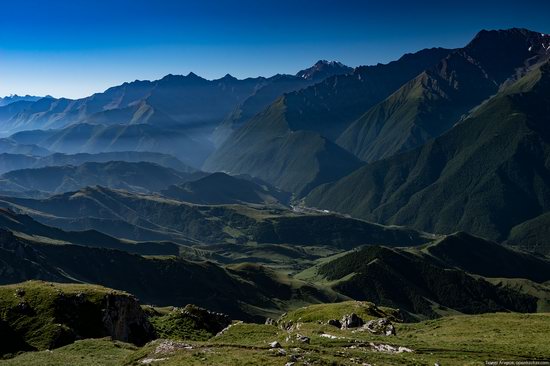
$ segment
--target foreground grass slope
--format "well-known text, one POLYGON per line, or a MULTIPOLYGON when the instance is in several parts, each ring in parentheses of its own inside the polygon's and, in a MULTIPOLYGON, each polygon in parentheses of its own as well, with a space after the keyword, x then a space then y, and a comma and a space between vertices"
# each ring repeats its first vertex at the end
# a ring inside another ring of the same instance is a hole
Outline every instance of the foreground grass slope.
POLYGON ((55 348, 72 343, 77 339, 109 336, 116 339, 141 345, 154 338, 154 329, 148 321, 138 302, 132 295, 99 286, 74 284, 57 284, 38 281, 31 281, 23 283, 0 287, 0 326, 3 340, 0 346, 0 355, 21 351, 42 350, 55 348))
POLYGON ((294 365, 435 365, 484 365, 486 360, 544 360, 550 358, 546 337, 550 332, 550 314, 532 314, 498 313, 468 316, 453 316, 417 323, 394 323, 398 335, 389 337, 351 330, 342 330, 333 326, 319 323, 326 316, 333 317, 351 312, 359 308, 371 314, 381 310, 369 303, 346 302, 303 308, 287 315, 296 320, 295 327, 286 329, 279 326, 241 323, 236 323, 221 333, 205 341, 191 341, 179 342, 163 339, 156 340, 140 348, 107 339, 88 339, 51 351, 29 352, 8 360, 0 361, 1 365, 18 366, 36 366, 67 364, 76 365, 141 365, 145 364, 166 365, 245 365, 280 366, 292 361, 294 365), (304 343, 297 339, 297 335, 309 337, 310 343, 304 343), (388 350, 401 350, 401 352, 375 350, 382 345, 386 345, 388 350), (270 342, 278 341, 281 348, 271 348, 270 342))

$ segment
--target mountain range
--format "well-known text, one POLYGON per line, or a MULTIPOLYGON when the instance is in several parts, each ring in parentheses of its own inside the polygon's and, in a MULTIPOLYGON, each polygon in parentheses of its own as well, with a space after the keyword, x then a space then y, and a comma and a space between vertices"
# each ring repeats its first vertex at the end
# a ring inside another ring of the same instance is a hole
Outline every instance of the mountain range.
POLYGON ((223 140, 224 130, 233 128, 262 109, 283 93, 310 85, 336 73, 350 72, 350 68, 337 63, 319 62, 312 67, 301 72, 308 76, 277 75, 269 78, 262 77, 239 80, 229 75, 217 80, 206 80, 192 73, 185 76, 177 75, 168 75, 157 81, 135 81, 110 88, 104 92, 77 100, 44 98, 35 102, 23 101, 0 107, 0 123, 4 135, 25 131, 12 137, 17 143, 37 145, 55 152, 64 153, 93 153, 123 151, 140 151, 170 153, 192 166, 199 167, 213 149, 213 142, 223 140))
POLYGON ((436 62, 451 51, 443 49, 431 49, 404 56, 400 59, 389 64, 357 68, 350 74, 333 76, 315 85, 283 96, 249 121, 233 134, 208 158, 203 167, 207 171, 227 171, 233 174, 248 174, 259 177, 285 190, 304 195, 316 185, 337 179, 358 168, 360 161, 350 153, 335 144, 335 140, 348 125, 375 104, 391 94, 393 90, 436 62))
MULTIPOLYGON (((444 232, 463 230, 495 240, 504 240, 515 226, 543 214, 548 210, 550 174, 548 163, 549 139, 548 120, 550 64, 546 61, 535 67, 520 79, 504 88, 496 95, 476 109, 465 119, 448 132, 415 150, 367 165, 337 182, 317 188, 306 199, 306 204, 347 213, 378 222, 406 225, 431 232, 444 232)), ((547 242, 539 244, 541 250, 548 251, 547 242)))
MULTIPOLYGON (((527 319, 513 313, 550 312, 550 36, 525 29, 481 30, 470 42, 457 49, 431 48, 410 53, 388 63, 351 68, 336 61, 321 61, 293 75, 282 74, 238 80, 230 75, 211 81, 195 75, 167 75, 159 80, 128 82, 82 99, 14 97, 0 106, 0 277, 0 285, 32 280, 101 285, 135 294, 146 304, 137 311, 159 331, 158 336, 189 336, 187 325, 199 322, 190 303, 245 320, 268 324, 235 324, 221 333, 193 329, 191 333, 227 346, 224 333, 242 325, 247 342, 240 352, 261 352, 267 361, 295 348, 313 350, 335 341, 342 350, 372 354, 380 336, 345 327, 359 314, 399 322, 421 322, 399 326, 409 347, 416 358, 430 353, 433 341, 415 341, 419 328, 425 338, 437 333, 439 324, 461 328, 443 349, 473 330, 461 325, 476 314, 491 312, 527 319), (293 347, 275 347, 279 341, 293 347)), ((0 302, 0 327, 21 338, 18 315, 7 322, 2 314, 26 314, 25 291, 70 287, 33 282, 0 289, 11 297, 0 302)), ((204 355, 206 342, 188 354, 204 355)), ((202 309, 208 317, 228 319, 202 309)), ((481 355, 476 342, 471 354, 481 355)))
POLYGON ((14 95, 10 95, 5 97, 0 97, 0 107, 2 107, 15 102, 23 101, 30 102, 34 102, 42 98, 42 97, 28 95, 22 96, 15 94, 14 95))

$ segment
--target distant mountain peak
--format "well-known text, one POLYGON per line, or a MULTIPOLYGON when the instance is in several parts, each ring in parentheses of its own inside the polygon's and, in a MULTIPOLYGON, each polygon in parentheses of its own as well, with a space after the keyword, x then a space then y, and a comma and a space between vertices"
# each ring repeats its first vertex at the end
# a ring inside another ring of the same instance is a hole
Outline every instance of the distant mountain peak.
POLYGON ((324 60, 320 60, 316 62, 314 66, 333 66, 344 67, 348 67, 341 63, 342 62, 331 60, 333 61, 324 60))
POLYGON ((164 85, 178 85, 198 83, 207 82, 207 80, 203 78, 192 72, 190 72, 186 75, 179 75, 169 74, 162 78, 159 82, 164 85))
POLYGON ((227 73, 227 74, 218 80, 223 81, 237 81, 238 79, 231 75, 232 74, 227 73))
POLYGON ((343 74, 351 73, 354 69, 345 65, 340 62, 336 61, 319 60, 311 67, 300 71, 295 75, 298 77, 309 80, 321 80, 334 75, 343 74))
POLYGON ((523 28, 509 28, 511 29, 491 30, 484 30, 479 31, 469 44, 465 47, 470 49, 480 47, 486 48, 489 50, 501 46, 513 47, 513 46, 521 42, 523 47, 527 46, 526 50, 530 52, 536 52, 541 50, 545 51, 550 45, 550 37, 543 33, 537 32, 523 28))
POLYGON ((42 97, 38 96, 34 96, 27 94, 23 96, 22 96, 15 94, 11 94, 9 95, 4 97, 0 97, 0 107, 2 106, 21 101, 34 102, 42 98, 42 97))

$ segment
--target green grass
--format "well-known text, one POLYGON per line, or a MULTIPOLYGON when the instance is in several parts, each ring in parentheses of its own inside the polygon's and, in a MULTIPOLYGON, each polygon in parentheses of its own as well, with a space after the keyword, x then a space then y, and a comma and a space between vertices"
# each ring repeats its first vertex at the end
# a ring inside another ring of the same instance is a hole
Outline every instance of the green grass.
POLYGON ((188 305, 184 308, 174 308, 170 309, 162 308, 157 311, 153 308, 145 309, 149 315, 149 320, 152 324, 159 338, 167 338, 177 340, 207 340, 229 325, 232 321, 226 316, 212 314, 206 310, 193 305, 188 305))
POLYGON ((0 287, 0 319, 8 324, 17 334, 22 335, 23 341, 33 348, 43 350, 69 343, 74 336, 73 331, 69 325, 85 329, 86 333, 100 333, 102 325, 101 318, 97 316, 102 302, 107 294, 116 291, 99 286, 74 284, 57 284, 39 281, 29 281, 20 284, 3 286, 0 287), (67 306, 73 308, 70 299, 74 300, 77 296, 81 296, 83 300, 78 319, 69 319, 67 306))
POLYGON ((77 341, 75 343, 50 351, 29 352, 20 355, 12 359, 0 361, 1 366, 58 366, 62 365, 95 366, 119 366, 123 364, 125 358, 130 356, 138 349, 135 346, 120 342, 112 341, 106 337, 101 339, 89 339, 77 341))
MULTIPOLYGON (((48 352, 29 352, 8 360, 0 361, 0 365, 73 365, 77 366, 100 365, 142 365, 144 359, 154 359, 153 364, 162 366, 183 365, 243 365, 282 366, 296 357, 296 365, 355 365, 365 363, 373 365, 433 365, 437 362, 442 365, 483 365, 486 360, 544 360, 550 358, 550 349, 547 345, 547 337, 550 332, 550 313, 532 314, 502 313, 451 316, 417 323, 396 323, 397 336, 386 337, 352 330, 341 330, 335 327, 318 323, 328 318, 339 318, 342 314, 355 312, 367 319, 373 318, 374 305, 366 302, 345 302, 337 304, 314 305, 288 313, 287 318, 295 321, 295 329, 289 330, 270 325, 239 323, 233 325, 222 333, 205 341, 184 341, 190 348, 158 353, 157 348, 165 340, 156 340, 141 348, 103 339, 85 340, 48 352), (410 348, 415 352, 395 354, 376 352, 369 346, 370 342, 410 348), (277 340, 287 354, 282 355, 268 344, 277 340), (296 340, 296 334, 307 335, 311 340, 309 344, 296 340), (320 335, 329 334, 337 338, 331 339, 320 335)), ((382 308, 380 313, 388 314, 392 310, 382 308)))
POLYGON ((325 323, 331 319, 335 319, 340 320, 345 314, 355 313, 364 320, 369 320, 381 317, 389 317, 393 319, 399 318, 399 314, 396 310, 387 308, 378 308, 375 304, 364 301, 348 301, 332 304, 324 304, 312 305, 292 311, 282 316, 280 322, 305 323, 317 322, 325 323))

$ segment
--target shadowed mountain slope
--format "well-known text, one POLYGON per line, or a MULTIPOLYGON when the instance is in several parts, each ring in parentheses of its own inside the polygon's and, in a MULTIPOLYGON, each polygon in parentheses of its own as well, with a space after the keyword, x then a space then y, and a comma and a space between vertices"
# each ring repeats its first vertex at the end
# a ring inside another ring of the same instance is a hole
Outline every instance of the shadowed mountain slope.
POLYGON ((55 166, 33 169, 26 169, 11 171, 0 176, 0 190, 13 192, 38 191, 53 193, 60 193, 78 190, 87 186, 101 185, 112 188, 138 192, 153 192, 162 190, 173 184, 179 183, 189 178, 190 174, 180 172, 151 163, 143 162, 133 163, 114 161, 103 163, 90 162, 77 166, 68 165, 62 166, 55 166))
POLYGON ((260 178, 285 190, 300 194, 304 194, 316 185, 336 179, 358 165, 357 159, 331 143, 350 123, 368 110, 371 106, 385 98, 401 85, 435 63, 451 51, 441 49, 431 49, 404 56, 400 59, 389 64, 357 68, 350 74, 330 77, 319 83, 302 90, 284 95, 262 112, 251 119, 241 128, 233 133, 219 149, 212 154, 204 164, 204 169, 210 171, 227 171, 233 174, 248 174, 260 178), (304 172, 300 176, 295 172, 304 172))
POLYGON ((405 245, 418 245, 427 241, 431 236, 397 227, 386 227, 359 220, 351 219, 335 215, 298 213, 283 208, 270 206, 218 205, 212 206, 196 205, 155 196, 136 194, 99 187, 89 187, 79 191, 57 195, 46 199, 30 199, 10 197, 1 197, 0 204, 19 212, 27 213, 40 222, 67 230, 95 229, 110 235, 135 240, 154 240, 151 236, 137 236, 155 233, 164 239, 187 243, 191 241, 210 244, 255 242, 262 243, 285 243, 297 245, 323 245, 331 247, 348 249, 363 244, 379 244, 392 246, 405 245))
POLYGON ((436 66, 427 70, 407 83, 385 100, 375 106, 350 126, 338 139, 338 144, 367 162, 376 161, 419 146, 429 139, 440 135, 452 127, 467 112, 498 91, 501 86, 525 73, 529 67, 550 57, 544 45, 546 41, 550 42, 550 37, 523 29, 511 29, 499 31, 482 31, 464 48, 454 51, 436 66))
POLYGON ((230 114, 224 120, 216 129, 213 134, 213 140, 218 147, 236 130, 254 116, 276 101, 276 99, 284 94, 305 88, 309 86, 317 83, 331 76, 350 73, 354 69, 337 62, 320 60, 316 64, 309 68, 299 71, 296 76, 288 75, 277 75, 267 79, 265 85, 259 88, 230 114))
POLYGON ((534 69, 475 110, 469 117, 445 134, 410 152, 367 165, 337 182, 317 188, 305 200, 307 205, 346 213, 369 220, 389 224, 407 225, 427 232, 446 233, 462 230, 495 240, 505 240, 513 227, 550 210, 550 174, 548 164, 550 149, 550 98, 550 63, 546 63, 534 69))
POLYGON ((33 169, 51 166, 57 166, 70 165, 77 166, 89 162, 104 163, 112 161, 120 161, 132 163, 145 162, 153 163, 185 173, 191 173, 196 170, 186 165, 175 157, 169 155, 157 153, 145 152, 124 151, 121 152, 89 154, 85 153, 75 154, 67 154, 57 153, 41 157, 28 155, 3 153, 0 154, 0 173, 4 173, 9 171, 23 169, 33 169))
POLYGON ((294 303, 312 303, 333 301, 344 297, 274 272, 261 266, 243 265, 228 269, 220 267, 210 262, 193 262, 174 257, 154 258, 147 258, 117 250, 94 248, 70 244, 58 245, 29 241, 13 235, 10 231, 0 229, 0 283, 14 283, 32 279, 39 279, 47 281, 92 283, 131 292, 147 303, 163 306, 184 306, 191 303, 227 313, 239 319, 262 320, 268 315, 275 316, 287 310, 294 303))
POLYGON ((536 311, 537 305, 536 299, 530 295, 518 293, 511 288, 496 286, 482 278, 469 275, 468 273, 490 277, 522 277, 541 282, 550 280, 550 260, 545 257, 539 257, 520 252, 462 233, 458 233, 438 240, 426 246, 412 249, 376 247, 366 247, 319 265, 316 271, 318 276, 332 283, 332 288, 357 300, 371 299, 382 305, 397 307, 410 313, 422 316, 433 317, 451 312, 474 313, 493 311, 512 311, 529 312, 536 311))
POLYGON ((230 176, 224 173, 213 173, 197 180, 191 181, 181 184, 172 185, 161 192, 164 196, 182 201, 199 204, 237 204, 241 203, 262 204, 276 204, 280 203, 285 204, 289 201, 289 194, 287 194, 267 185, 261 185, 253 181, 238 177, 230 176))

